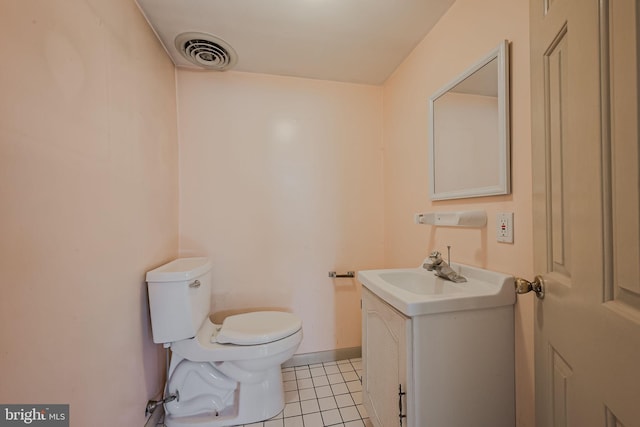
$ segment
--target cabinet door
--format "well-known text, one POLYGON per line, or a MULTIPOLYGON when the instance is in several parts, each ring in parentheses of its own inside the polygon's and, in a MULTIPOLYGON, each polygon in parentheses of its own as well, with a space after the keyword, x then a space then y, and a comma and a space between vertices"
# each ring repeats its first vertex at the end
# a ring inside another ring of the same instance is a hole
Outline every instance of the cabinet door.
POLYGON ((407 356, 410 352, 407 346, 410 342, 408 335, 410 331, 410 320, 387 304, 363 287, 363 326, 362 347, 363 369, 363 402, 373 424, 378 427, 408 426, 407 418, 401 419, 399 409, 399 399, 401 399, 402 414, 406 414, 407 403, 406 396, 399 396, 399 385, 404 393, 408 388, 407 363, 407 356))

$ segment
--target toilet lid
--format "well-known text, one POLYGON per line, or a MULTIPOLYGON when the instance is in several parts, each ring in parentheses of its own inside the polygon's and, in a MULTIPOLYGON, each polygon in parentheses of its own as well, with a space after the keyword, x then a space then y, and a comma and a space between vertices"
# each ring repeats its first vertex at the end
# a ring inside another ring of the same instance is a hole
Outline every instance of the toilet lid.
POLYGON ((290 313, 271 311, 265 311, 261 312, 254 312, 230 316, 225 319, 215 338, 216 342, 223 344, 249 345, 262 344, 278 340, 293 334, 301 328, 301 320, 296 316, 290 313))

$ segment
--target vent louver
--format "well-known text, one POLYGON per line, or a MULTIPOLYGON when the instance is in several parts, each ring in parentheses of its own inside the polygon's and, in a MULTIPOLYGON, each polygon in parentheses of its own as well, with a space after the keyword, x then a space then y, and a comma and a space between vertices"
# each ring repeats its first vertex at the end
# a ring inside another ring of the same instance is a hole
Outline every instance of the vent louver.
POLYGON ((221 71, 227 70, 233 67, 237 61, 237 55, 234 49, 227 43, 223 40, 210 34, 193 32, 179 34, 175 40, 176 47, 181 54, 190 62, 195 65, 203 68, 221 71))

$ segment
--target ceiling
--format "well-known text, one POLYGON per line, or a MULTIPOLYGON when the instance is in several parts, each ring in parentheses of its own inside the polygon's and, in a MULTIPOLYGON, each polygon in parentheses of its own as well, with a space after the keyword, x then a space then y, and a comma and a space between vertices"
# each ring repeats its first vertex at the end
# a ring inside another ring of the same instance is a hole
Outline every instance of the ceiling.
POLYGON ((240 71, 378 85, 382 84, 425 36, 455 0, 136 0, 177 67, 195 68, 179 54, 174 41, 177 35, 191 31, 208 33, 223 39, 237 52, 238 60, 233 70, 240 71))

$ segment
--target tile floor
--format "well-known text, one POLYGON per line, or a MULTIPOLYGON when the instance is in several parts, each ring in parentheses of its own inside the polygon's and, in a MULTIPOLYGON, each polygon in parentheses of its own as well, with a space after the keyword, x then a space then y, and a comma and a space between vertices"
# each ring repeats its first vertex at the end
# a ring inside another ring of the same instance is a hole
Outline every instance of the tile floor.
POLYGON ((286 368, 282 370, 285 394, 285 408, 279 415, 267 421, 245 425, 244 427, 323 427, 327 426, 344 427, 372 427, 371 423, 362 404, 362 389, 360 379, 362 371, 361 358, 286 368))
POLYGON ((361 358, 338 361, 300 366, 282 369, 285 395, 285 407, 281 413, 269 420, 262 422, 247 424, 241 427, 373 427, 362 404, 362 388, 360 380, 362 373, 361 358))

